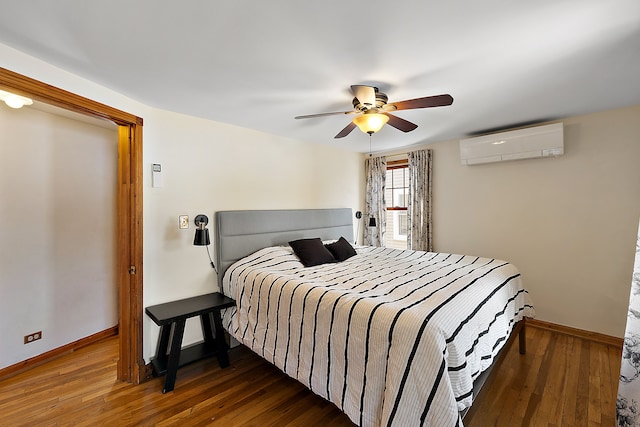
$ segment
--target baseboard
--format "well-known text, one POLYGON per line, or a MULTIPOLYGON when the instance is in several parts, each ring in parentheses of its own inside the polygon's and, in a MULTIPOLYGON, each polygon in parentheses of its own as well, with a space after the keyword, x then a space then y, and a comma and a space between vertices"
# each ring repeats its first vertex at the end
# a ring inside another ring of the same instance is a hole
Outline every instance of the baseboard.
POLYGON ((570 327, 552 323, 536 319, 532 319, 526 318, 526 326, 541 329, 572 336, 583 339, 618 348, 622 348, 623 346, 624 339, 603 334, 570 327))
POLYGON ((41 354, 9 366, 5 368, 0 369, 0 380, 13 376, 66 354, 73 352, 81 348, 99 341, 105 338, 118 335, 118 324, 116 326, 109 328, 65 345, 51 350, 41 354))
POLYGON ((147 381, 151 380, 153 377, 153 367, 150 361, 149 363, 142 365, 141 364, 140 373, 140 377, 139 382, 140 384, 147 381))

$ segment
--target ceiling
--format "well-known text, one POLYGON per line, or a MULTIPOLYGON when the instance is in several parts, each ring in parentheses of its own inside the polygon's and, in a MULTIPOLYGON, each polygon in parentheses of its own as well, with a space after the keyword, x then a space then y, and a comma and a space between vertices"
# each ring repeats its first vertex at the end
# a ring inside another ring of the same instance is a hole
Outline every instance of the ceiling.
POLYGON ((200 0, 165 1, 151 0, 114 0, 99 2, 80 0, 0 0, 0 42, 151 106, 270 133, 297 140, 338 146, 353 151, 370 152, 370 137, 356 129, 344 139, 333 138, 354 117, 340 115, 295 121, 293 116, 352 109, 350 84, 372 84, 388 95, 389 102, 448 93, 454 97, 452 106, 400 111, 395 114, 420 126, 411 133, 403 133, 387 125, 371 138, 372 151, 394 150, 413 145, 455 139, 475 134, 609 109, 640 104, 640 0, 447 1, 423 0, 379 1, 331 0, 308 2, 290 0, 252 1, 244 0, 222 1, 200 0))

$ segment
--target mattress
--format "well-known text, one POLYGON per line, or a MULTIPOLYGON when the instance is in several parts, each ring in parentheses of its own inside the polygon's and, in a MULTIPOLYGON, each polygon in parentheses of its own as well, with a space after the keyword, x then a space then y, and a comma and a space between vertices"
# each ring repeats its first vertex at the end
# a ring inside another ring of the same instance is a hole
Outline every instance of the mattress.
POLYGON ((236 307, 226 310, 223 319, 225 327, 234 338, 321 396, 337 405, 355 423, 362 426, 445 426, 462 425, 458 412, 473 404, 473 381, 490 366, 518 321, 535 314, 517 268, 508 262, 474 256, 368 247, 357 247, 357 255, 341 262, 305 268, 289 247, 279 246, 262 249, 230 266, 223 277, 222 292, 236 300, 236 307))

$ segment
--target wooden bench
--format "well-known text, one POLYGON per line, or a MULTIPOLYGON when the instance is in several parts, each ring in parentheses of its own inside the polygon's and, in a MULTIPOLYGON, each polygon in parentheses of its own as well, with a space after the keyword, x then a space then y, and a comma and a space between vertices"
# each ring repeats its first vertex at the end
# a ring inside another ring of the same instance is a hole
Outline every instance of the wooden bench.
POLYGON ((166 393, 174 389, 177 371, 179 367, 216 354, 221 368, 229 366, 229 361, 227 352, 228 348, 224 334, 221 317, 221 310, 235 305, 235 300, 216 292, 203 295, 147 307, 145 313, 161 328, 155 357, 151 360, 154 376, 166 375, 162 392, 166 393), (182 341, 187 318, 200 316, 204 342, 182 348, 182 341), (213 317, 213 327, 211 321, 213 317))

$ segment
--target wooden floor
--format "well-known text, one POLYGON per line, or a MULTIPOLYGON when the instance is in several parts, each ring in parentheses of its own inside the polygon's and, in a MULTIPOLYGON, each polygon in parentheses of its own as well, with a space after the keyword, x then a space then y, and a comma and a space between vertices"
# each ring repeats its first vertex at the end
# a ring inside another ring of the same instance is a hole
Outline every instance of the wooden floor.
MULTIPOLYGON (((175 391, 161 394, 161 377, 136 386, 116 381, 117 338, 109 338, 26 372, 0 382, 0 426, 168 426, 172 425, 187 426, 214 425, 240 426, 352 426, 351 422, 331 404, 316 396, 243 347, 230 350, 231 367, 221 370, 214 359, 199 362, 179 369, 175 391)), ((479 397, 464 421, 465 426, 613 426, 615 422, 615 401, 621 354, 620 349, 536 328, 527 328, 528 354, 518 355, 517 343, 509 350, 499 373, 485 394, 479 397)))
POLYGON ((542 329, 527 327, 527 355, 520 355, 517 350, 517 341, 509 350, 492 384, 481 392, 465 419, 465 427, 506 426, 536 426, 555 427, 564 426, 589 427, 604 426, 611 427, 615 425, 615 408, 621 361, 621 348, 606 345, 542 329))

